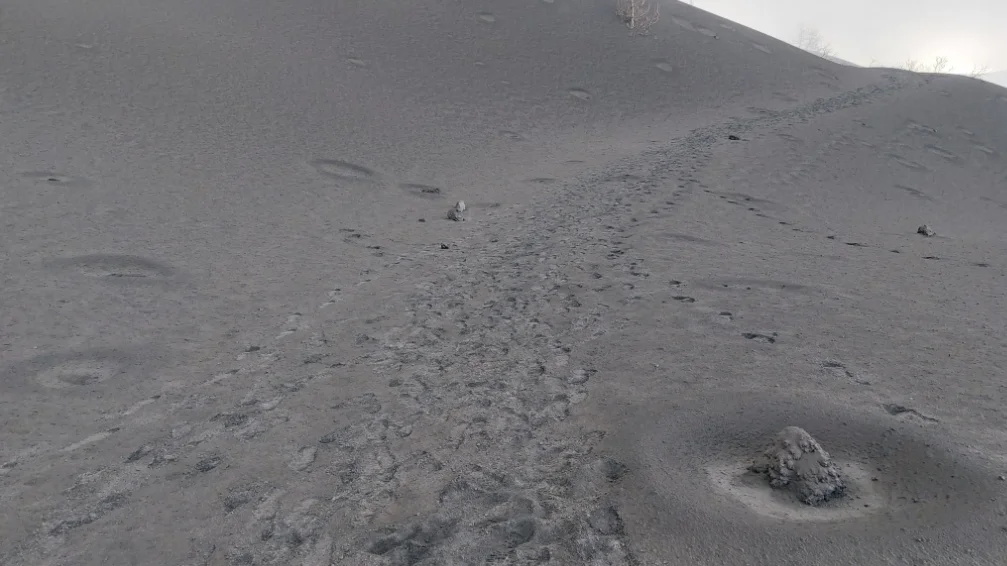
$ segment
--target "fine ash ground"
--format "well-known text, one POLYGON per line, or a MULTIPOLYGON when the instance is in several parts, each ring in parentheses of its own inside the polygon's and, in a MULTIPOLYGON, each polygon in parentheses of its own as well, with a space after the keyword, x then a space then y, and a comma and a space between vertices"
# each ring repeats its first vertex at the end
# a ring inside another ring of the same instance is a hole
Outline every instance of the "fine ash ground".
POLYGON ((668 1, 648 36, 630 34, 608 0, 442 1, 93 0, 71 3, 7 0, 0 15, 0 204, 3 335, 0 345, 0 561, 4 565, 469 565, 1000 564, 1007 551, 1004 355, 1007 200, 1007 90, 966 78, 840 67, 687 5, 668 1), (745 475, 752 458, 787 425, 809 430, 827 449, 848 482, 845 496, 816 507, 781 500, 745 475), (467 204, 464 223, 446 218, 459 199, 467 204))

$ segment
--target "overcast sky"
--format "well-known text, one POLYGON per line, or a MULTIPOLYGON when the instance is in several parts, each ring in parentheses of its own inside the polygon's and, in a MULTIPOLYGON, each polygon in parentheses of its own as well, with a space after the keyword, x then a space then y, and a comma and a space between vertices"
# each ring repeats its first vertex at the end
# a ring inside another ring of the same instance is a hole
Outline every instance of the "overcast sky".
POLYGON ((802 24, 817 29, 825 41, 833 47, 836 56, 857 64, 867 65, 873 63, 897 67, 910 58, 928 63, 940 55, 948 57, 955 71, 967 72, 975 65, 988 65, 990 71, 1007 70, 1007 0, 848 0, 827 2, 820 0, 693 0, 695 6, 791 43, 795 41, 802 24))

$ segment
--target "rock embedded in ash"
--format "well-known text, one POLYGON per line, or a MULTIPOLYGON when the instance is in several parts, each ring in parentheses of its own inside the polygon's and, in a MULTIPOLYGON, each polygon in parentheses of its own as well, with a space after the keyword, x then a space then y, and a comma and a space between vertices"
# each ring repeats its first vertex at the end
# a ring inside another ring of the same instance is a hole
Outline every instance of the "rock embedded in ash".
POLYGON ((467 207, 463 201, 458 201, 454 207, 448 211, 447 218, 454 221, 463 221, 466 219, 464 215, 467 207))
POLYGON ((924 224, 918 228, 917 233, 926 237, 931 237, 936 235, 936 232, 928 225, 924 224))
POLYGON ((778 433, 771 444, 764 452, 757 462, 750 466, 750 471, 767 475, 771 488, 790 490, 800 501, 811 506, 816 506, 844 495, 846 491, 846 484, 838 468, 832 460, 830 456, 810 434, 802 428, 790 426, 778 433))

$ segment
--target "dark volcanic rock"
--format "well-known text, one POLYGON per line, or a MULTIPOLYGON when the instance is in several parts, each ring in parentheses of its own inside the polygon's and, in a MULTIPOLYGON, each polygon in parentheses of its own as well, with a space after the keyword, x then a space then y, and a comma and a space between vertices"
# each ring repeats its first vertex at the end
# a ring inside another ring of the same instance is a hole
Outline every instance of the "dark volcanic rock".
POLYGON ((816 506, 843 495, 847 488, 838 468, 832 461, 830 456, 810 434, 801 428, 790 426, 780 432, 758 460, 749 468, 754 472, 767 475, 772 488, 790 490, 805 504, 816 506))

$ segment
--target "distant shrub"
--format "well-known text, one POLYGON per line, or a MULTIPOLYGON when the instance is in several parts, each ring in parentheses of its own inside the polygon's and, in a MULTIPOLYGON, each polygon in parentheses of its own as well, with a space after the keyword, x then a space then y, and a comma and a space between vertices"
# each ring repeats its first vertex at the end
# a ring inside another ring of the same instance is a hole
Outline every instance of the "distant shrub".
POLYGON ((912 59, 907 60, 903 65, 905 69, 913 72, 928 73, 951 73, 953 70, 953 66, 951 66, 947 57, 943 56, 937 56, 933 63, 929 65, 921 63, 919 61, 912 59))
POLYGON ((981 78, 989 73, 989 66, 985 64, 975 64, 972 69, 967 75, 973 78, 981 78))

